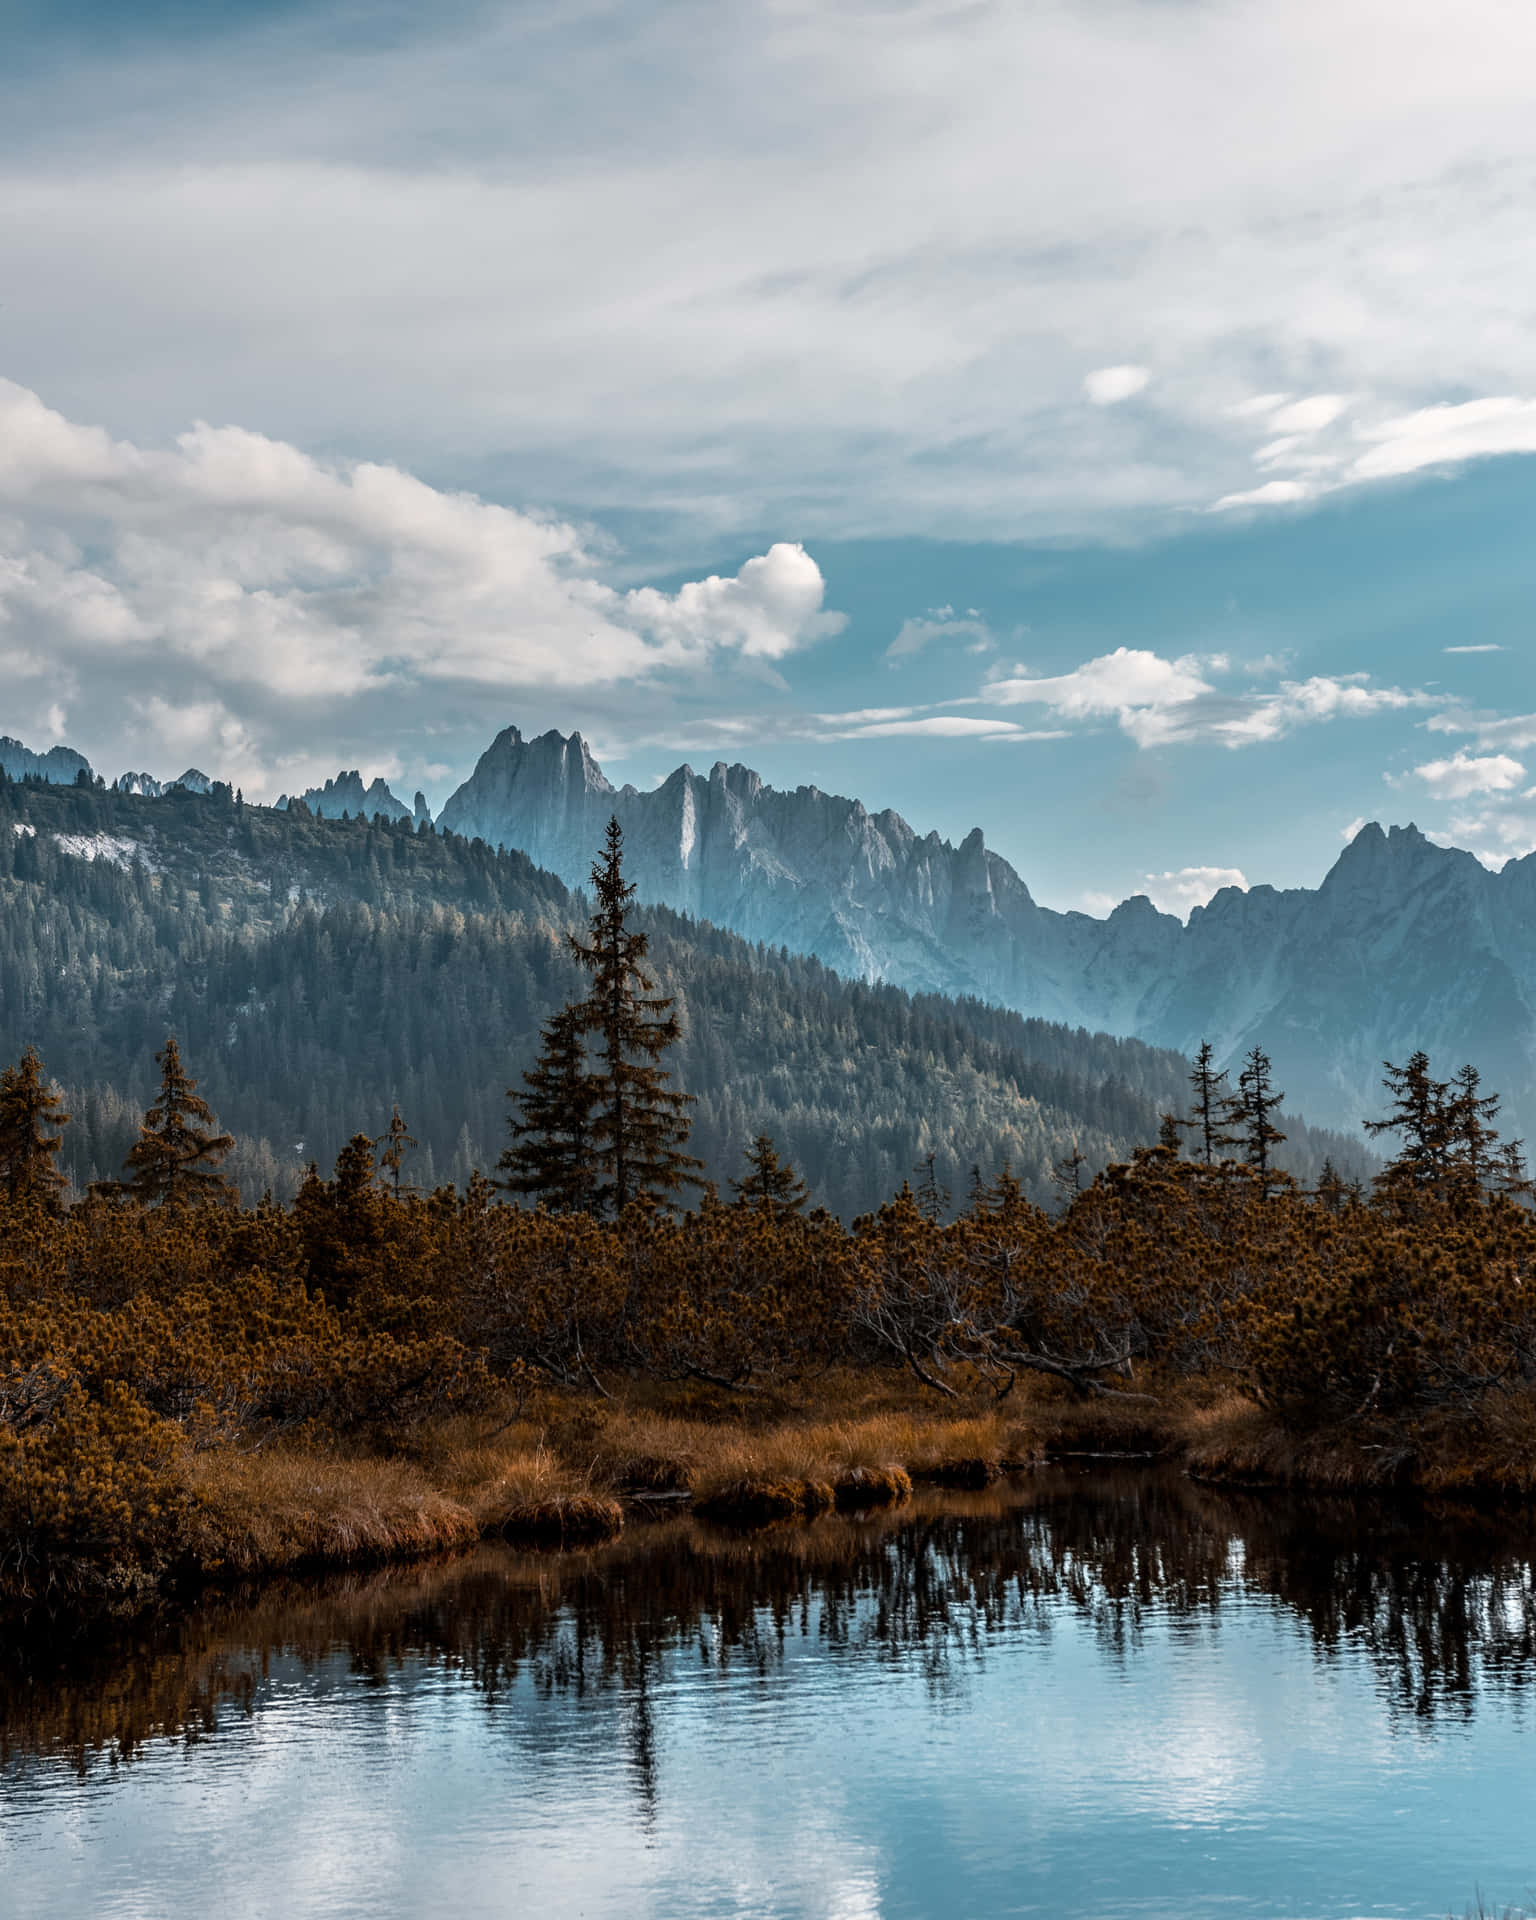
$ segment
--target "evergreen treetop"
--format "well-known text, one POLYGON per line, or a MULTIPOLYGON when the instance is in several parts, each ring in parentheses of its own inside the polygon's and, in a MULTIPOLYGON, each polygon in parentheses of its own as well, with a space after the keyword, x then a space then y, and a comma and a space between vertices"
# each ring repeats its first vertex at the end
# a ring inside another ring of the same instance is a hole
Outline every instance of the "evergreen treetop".
POLYGON ((163 1073, 159 1097, 144 1116, 138 1139, 123 1163, 129 1178, 123 1183, 130 1197, 145 1205, 178 1206, 210 1201, 231 1204, 239 1199, 234 1185, 215 1169, 235 1144, 232 1136, 215 1132, 217 1123, 209 1104, 196 1093, 197 1083, 183 1069, 176 1039, 171 1035, 155 1058, 163 1073))
POLYGON ((1246 1057, 1239 1079, 1239 1103, 1236 1114, 1242 1125, 1242 1145, 1246 1162, 1267 1182, 1270 1176, 1271 1148, 1284 1142, 1286 1135, 1273 1126, 1269 1116, 1278 1110, 1285 1095, 1274 1088, 1271 1060, 1263 1049, 1256 1045, 1246 1057))
POLYGON ((45 1078, 37 1048, 28 1045, 19 1062, 0 1071, 0 1181, 12 1200, 29 1195, 54 1203, 67 1182, 54 1163, 63 1142, 62 1129, 71 1119, 45 1078))
POLYGON ((1227 1072, 1214 1066, 1214 1050, 1209 1040, 1202 1040, 1189 1078, 1195 1097, 1193 1117, 1182 1124, 1195 1135, 1195 1152, 1207 1167, 1213 1166, 1226 1150, 1239 1144, 1240 1135, 1232 1130, 1242 1113, 1242 1101, 1227 1088, 1227 1072))
POLYGON ((808 1192, 805 1184, 793 1167, 781 1162, 771 1136, 762 1130, 745 1151, 748 1172, 745 1178, 729 1182, 739 1205, 752 1207, 777 1221, 802 1213, 807 1203, 808 1192))
POLYGON ((580 1006, 583 1030, 597 1042, 593 1134, 598 1181, 593 1200, 597 1209, 617 1215, 638 1198, 667 1201, 683 1186, 697 1186, 701 1162, 684 1151, 689 1136, 691 1096, 671 1087, 660 1058, 681 1036, 671 997, 658 993, 656 981, 646 969, 647 935, 629 924, 636 888, 623 877, 623 831, 615 815, 606 829, 604 852, 590 870, 596 902, 586 941, 570 935, 571 953, 591 977, 591 990, 580 1006))
POLYGON ((499 1186, 506 1191, 539 1199, 554 1213, 592 1212, 598 1181, 593 1115, 599 1092, 597 1078, 589 1071, 585 1039, 588 1015, 582 1004, 571 1004, 558 1009, 542 1026, 542 1049, 533 1067, 523 1073, 524 1088, 507 1090, 519 1113, 508 1120, 512 1139, 498 1161, 499 1186))

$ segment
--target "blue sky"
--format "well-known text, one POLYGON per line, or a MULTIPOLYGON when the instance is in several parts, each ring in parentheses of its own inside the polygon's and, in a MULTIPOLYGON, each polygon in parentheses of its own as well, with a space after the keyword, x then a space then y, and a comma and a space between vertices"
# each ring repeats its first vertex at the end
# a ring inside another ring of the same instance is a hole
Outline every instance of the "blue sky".
POLYGON ((1527 236, 1536 172, 1536 13, 1495 0, 1212 0, 993 5, 964 0, 742 0, 733 5, 199 6, 9 6, 0 121, 0 731, 80 746, 107 772, 203 765, 268 798, 350 765, 442 799, 499 725, 580 727, 615 778, 647 782, 682 760, 743 759, 779 785, 813 781, 957 838, 977 823, 1046 902, 1098 910, 1138 889, 1181 911, 1226 878, 1315 884, 1358 819, 1409 820, 1494 862, 1536 848, 1536 691, 1529 663, 1536 436, 1536 276, 1527 236))

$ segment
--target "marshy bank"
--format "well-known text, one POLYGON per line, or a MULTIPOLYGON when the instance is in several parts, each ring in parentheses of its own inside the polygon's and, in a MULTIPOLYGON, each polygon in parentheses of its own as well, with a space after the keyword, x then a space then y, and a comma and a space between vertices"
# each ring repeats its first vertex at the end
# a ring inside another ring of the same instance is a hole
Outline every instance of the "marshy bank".
POLYGON ((903 1509, 939 1490, 981 1491, 1007 1482, 1010 1500, 1063 1468, 1119 1466, 1126 1486, 1140 1473, 1159 1485, 1171 1475, 1297 1509, 1297 1502, 1394 1498, 1406 1513, 1429 1497, 1470 1499, 1525 1525, 1533 1457, 1522 1430, 1511 1435, 1510 1452, 1468 1461, 1463 1441, 1443 1455, 1373 1444, 1357 1435, 1296 1437, 1235 1394, 1080 1398, 1056 1381, 1026 1381, 1002 1404, 989 1393, 942 1406, 900 1377, 857 1372, 748 1396, 711 1387, 637 1388, 621 1400, 546 1388, 522 1392, 515 1403, 419 1424, 365 1448, 322 1433, 183 1451, 167 1467, 160 1512, 170 1519, 160 1556, 103 1577, 99 1561, 59 1557, 37 1578, 12 1578, 8 1612, 131 1613, 172 1595, 188 1606, 204 1591, 297 1573, 376 1568, 470 1553, 483 1542, 568 1555, 688 1516, 724 1533, 903 1509))
POLYGON ((748 1524, 896 1501, 925 1480, 972 1486, 1059 1455, 1135 1453, 1171 1459, 1206 1480, 1333 1489, 1381 1487, 1520 1499, 1536 1490, 1536 1218, 1509 1193, 1460 1180, 1305 1193, 1242 1164, 1192 1164, 1163 1146, 1109 1169, 1053 1217, 1003 1175, 947 1221, 908 1190, 854 1225, 745 1200, 678 1216, 640 1205, 611 1220, 508 1206, 478 1176, 467 1192, 397 1193, 380 1186, 371 1143, 360 1135, 327 1181, 312 1175, 291 1207, 92 1196, 66 1209, 42 1192, 0 1195, 0 1593, 13 1601, 129 1605, 168 1586, 456 1551, 488 1537, 559 1547, 611 1535, 637 1507, 684 1496, 719 1522, 748 1524))

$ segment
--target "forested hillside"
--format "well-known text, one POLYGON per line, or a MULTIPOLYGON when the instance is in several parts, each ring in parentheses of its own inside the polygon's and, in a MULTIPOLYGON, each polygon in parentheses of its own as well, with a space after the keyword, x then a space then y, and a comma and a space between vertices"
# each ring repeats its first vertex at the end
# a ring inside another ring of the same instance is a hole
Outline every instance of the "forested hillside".
MULTIPOLYGON (((240 1144, 230 1168, 247 1194, 291 1194, 309 1160, 327 1168, 351 1134, 382 1132, 397 1101, 420 1145, 405 1174, 424 1187, 493 1167, 506 1139, 506 1090, 534 1058, 539 1024, 580 986, 565 941, 583 908, 562 884, 519 854, 381 819, 328 820, 245 805, 226 787, 152 797, 28 781, 0 785, 0 1057, 35 1042, 73 1107, 63 1165, 77 1187, 116 1172, 155 1084, 154 1052, 174 1030, 190 1069, 240 1144)), ((815 1198, 847 1218, 880 1203, 931 1152, 938 1178, 961 1195, 977 1165, 988 1178, 1008 1159, 1034 1197, 1048 1196, 1052 1163, 1076 1146, 1090 1170, 1156 1136, 1160 1111, 1187 1105, 1187 1063, 1175 1054, 967 1003, 844 982, 815 960, 764 949, 661 909, 643 915, 659 980, 677 999, 682 1035, 667 1064, 696 1101, 693 1147, 720 1181, 738 1171, 746 1142, 765 1127, 806 1175, 815 1198)), ((1363 1149, 1287 1121, 1289 1166, 1310 1179, 1326 1150, 1347 1173, 1367 1164, 1363 1149)))

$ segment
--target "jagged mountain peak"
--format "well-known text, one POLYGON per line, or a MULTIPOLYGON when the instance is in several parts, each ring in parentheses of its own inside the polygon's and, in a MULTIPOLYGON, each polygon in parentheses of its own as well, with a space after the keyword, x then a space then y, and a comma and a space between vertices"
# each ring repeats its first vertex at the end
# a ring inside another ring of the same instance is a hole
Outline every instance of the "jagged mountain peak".
POLYGON ((1469 853, 1439 846, 1415 826, 1362 825, 1317 890, 1227 887, 1183 921, 1138 894, 1103 919, 1040 908, 1011 864, 987 848, 979 826, 954 847, 936 832, 918 833, 898 814, 807 786, 780 792, 744 766, 716 762, 706 783, 685 764, 652 790, 612 789, 578 735, 547 734, 527 745, 509 728, 444 810, 443 824, 525 852, 575 886, 584 885, 610 811, 625 827, 627 868, 641 895, 771 944, 813 953, 841 972, 924 990, 975 995, 1044 1019, 1131 1036, 1188 1052, 1209 1036, 1227 1065, 1256 1043, 1270 1051, 1293 1102, 1318 1119, 1351 1124, 1377 1109, 1381 1063, 1425 1045, 1437 1059, 1480 1059, 1502 1074, 1513 1105, 1536 1123, 1536 855, 1494 876, 1469 853))
POLYGON ((313 814, 325 818, 356 817, 371 818, 378 813, 391 820, 430 818, 423 795, 417 793, 415 809, 406 805, 392 791, 381 776, 365 786, 359 769, 342 770, 319 787, 313 787, 296 796, 281 795, 276 804, 281 809, 299 801, 313 814))
POLYGON ((56 785, 74 785, 81 771, 94 781, 95 775, 89 761, 75 750, 64 745, 56 745, 41 753, 33 752, 18 738, 0 735, 0 767, 9 778, 18 780, 34 776, 56 785))

